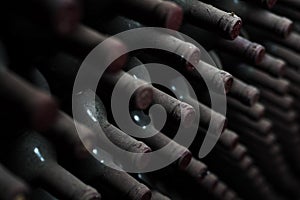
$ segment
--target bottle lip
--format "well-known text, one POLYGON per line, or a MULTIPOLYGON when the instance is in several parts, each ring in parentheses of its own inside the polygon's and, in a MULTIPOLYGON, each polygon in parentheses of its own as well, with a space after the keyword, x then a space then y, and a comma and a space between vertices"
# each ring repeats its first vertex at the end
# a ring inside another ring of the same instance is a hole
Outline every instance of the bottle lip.
POLYGON ((128 196, 129 196, 130 199, 141 200, 150 200, 152 196, 152 193, 150 189, 143 184, 140 183, 130 191, 128 196))
POLYGON ((179 30, 180 27, 182 23, 183 19, 183 11, 181 7, 174 3, 165 1, 161 3, 160 6, 162 10, 166 10, 165 19, 165 25, 164 23, 165 28, 171 29, 174 30, 179 30))
POLYGON ((230 30, 228 30, 229 34, 229 38, 227 39, 233 40, 239 36, 240 34, 240 32, 242 28, 242 23, 243 25, 241 18, 237 17, 234 18, 236 19, 232 21, 228 29, 230 30))
POLYGON ((178 165, 179 169, 183 170, 187 168, 190 163, 192 159, 192 155, 190 151, 188 150, 186 150, 181 156, 178 161, 178 165))
POLYGON ((135 99, 134 103, 136 108, 143 110, 147 109, 152 103, 153 101, 153 90, 151 84, 145 84, 137 89, 134 94, 134 99, 135 99))

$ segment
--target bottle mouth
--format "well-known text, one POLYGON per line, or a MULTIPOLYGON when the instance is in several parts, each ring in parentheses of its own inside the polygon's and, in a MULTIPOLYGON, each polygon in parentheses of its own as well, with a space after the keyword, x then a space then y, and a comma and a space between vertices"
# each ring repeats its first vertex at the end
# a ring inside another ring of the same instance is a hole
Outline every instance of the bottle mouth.
POLYGON ((129 193, 128 197, 130 197, 127 199, 140 200, 151 200, 152 194, 150 189, 144 185, 142 184, 138 184, 140 185, 132 189, 129 193))
POLYGON ((89 186, 88 185, 82 197, 80 198, 83 200, 101 200, 101 195, 93 188, 89 186))
POLYGON ((241 166, 244 170, 248 170, 252 168, 251 167, 255 166, 254 165, 253 161, 249 157, 245 157, 241 162, 241 166))
POLYGON ((150 147, 146 146, 140 154, 135 157, 134 161, 134 165, 139 169, 145 169, 151 161, 151 157, 146 153, 151 153, 152 151, 150 147))
POLYGON ((152 103, 153 101, 153 90, 151 85, 149 84, 150 85, 145 85, 138 88, 134 94, 134 104, 136 108, 143 110, 147 109, 152 103))
POLYGON ((178 161, 178 166, 180 170, 183 170, 187 168, 190 163, 192 159, 192 155, 190 151, 186 149, 185 153, 184 151, 183 153, 180 157, 178 161))
POLYGON ((229 93, 232 87, 234 80, 232 76, 233 75, 231 75, 226 72, 226 73, 223 74, 223 80, 225 92, 227 94, 229 93))
POLYGON ((246 96, 249 97, 248 100, 249 105, 252 106, 257 102, 258 102, 260 95, 260 94, 259 90, 253 87, 248 87, 246 96))
POLYGON ((217 177, 216 177, 209 172, 208 172, 206 176, 200 181, 200 184, 204 185, 202 186, 208 189, 209 190, 215 190, 216 187, 219 181, 218 181, 217 177))
POLYGON ((285 38, 292 32, 293 26, 293 22, 287 18, 283 17, 281 17, 278 21, 277 27, 278 27, 277 31, 280 36, 284 38, 285 38))
POLYGON ((239 18, 238 18, 232 22, 233 26, 230 26, 229 31, 229 39, 233 40, 239 36, 240 34, 240 33, 242 26, 242 20, 239 18))
POLYGON ((249 54, 250 58, 255 64, 259 64, 263 59, 265 55, 265 48, 261 45, 256 43, 252 43, 247 50, 247 51, 249 54))
POLYGON ((187 110, 186 108, 186 112, 185 110, 182 115, 183 121, 183 126, 188 128, 189 126, 190 128, 195 120, 196 114, 195 115, 195 110, 192 108, 188 108, 187 110))
POLYGON ((164 23, 165 28, 171 29, 174 30, 179 30, 183 20, 183 11, 181 7, 171 2, 165 2, 167 1, 160 3, 159 9, 160 9, 164 10, 165 14, 165 25, 164 23))
POLYGON ((195 66, 197 66, 200 60, 201 54, 200 49, 198 48, 194 45, 190 43, 186 42, 185 41, 184 45, 180 46, 182 47, 177 50, 181 51, 180 50, 183 52, 177 52, 182 55, 183 59, 185 59, 186 64, 186 68, 189 72, 190 71, 194 70, 195 66))

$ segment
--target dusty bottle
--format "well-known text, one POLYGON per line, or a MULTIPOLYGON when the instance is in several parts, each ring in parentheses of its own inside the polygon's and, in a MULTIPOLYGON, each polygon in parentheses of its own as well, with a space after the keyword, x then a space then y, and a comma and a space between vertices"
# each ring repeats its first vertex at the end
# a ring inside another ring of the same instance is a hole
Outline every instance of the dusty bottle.
POLYGON ((251 85, 249 85, 245 83, 239 79, 235 77, 234 80, 231 91, 229 92, 229 96, 235 98, 245 105, 248 106, 253 106, 258 100, 260 95, 260 91, 255 87, 251 85))
POLYGON ((194 25, 211 31, 216 32, 224 38, 233 40, 238 36, 241 28, 242 22, 241 18, 235 15, 216 8, 211 5, 195 0, 186 0, 182 1, 178 0, 171 0, 176 3, 182 7, 185 14, 186 20, 194 25))
POLYGON ((170 87, 173 93, 182 101, 187 103, 192 106, 196 109, 199 109, 200 114, 200 118, 199 125, 204 128, 206 129, 209 127, 211 128, 212 132, 221 132, 225 129, 226 123, 226 117, 219 113, 211 109, 205 105, 194 99, 191 95, 189 91, 189 89, 186 85, 186 83, 182 77, 178 77, 170 81, 170 87))
POLYGON ((265 88, 268 88, 280 94, 286 94, 289 89, 290 83, 287 81, 283 79, 276 79, 265 73, 259 70, 258 70, 251 66, 243 63, 236 65, 232 65, 229 67, 226 65, 225 69, 229 70, 232 74, 239 78, 252 84, 259 87, 261 86, 265 88))
POLYGON ((123 15, 127 17, 140 22, 149 26, 159 26, 164 27, 169 29, 178 30, 182 22, 183 18, 183 13, 182 8, 178 5, 172 2, 157 0, 152 1, 152 0, 141 1, 133 0, 116 0, 112 1, 108 0, 102 1, 92 0, 88 0, 83 2, 84 7, 86 12, 85 21, 90 24, 97 24, 99 19, 106 18, 110 17, 117 14, 123 15))
POLYGON ((131 112, 131 115, 136 124, 137 124, 142 127, 146 135, 150 135, 154 133, 155 133, 155 135, 148 137, 139 139, 146 143, 154 151, 158 150, 166 146, 167 145, 169 145, 169 148, 160 155, 161 157, 165 159, 176 156, 179 157, 176 161, 175 164, 176 168, 183 169, 187 167, 191 160, 192 156, 189 150, 185 147, 179 144, 175 141, 171 139, 170 138, 159 131, 155 129, 154 125, 150 123, 151 121, 150 117, 144 113, 145 112, 135 110, 131 112))
MULTIPOLYGON (((264 135, 270 132, 272 127, 272 123, 268 120, 264 119, 262 119, 256 122, 237 112, 233 112, 233 111, 229 113, 228 114, 228 118, 231 122, 229 124, 229 129, 231 126, 231 124, 235 124, 241 126, 239 125, 243 124, 243 126, 247 127, 259 133, 264 135)), ((243 129, 243 127, 240 127, 239 130, 235 130, 238 132, 241 132, 243 129)), ((236 129, 232 129, 234 130, 236 129)))
POLYGON ((230 150, 234 149, 237 145, 239 141, 239 136, 234 132, 228 129, 227 129, 221 134, 220 138, 219 143, 224 147, 230 150))
POLYGON ((255 40, 260 41, 266 40, 270 40, 277 43, 292 49, 295 51, 299 52, 300 50, 300 46, 297 41, 299 41, 300 37, 299 33, 295 32, 297 31, 292 31, 287 37, 283 38, 280 37, 276 35, 271 34, 268 32, 261 29, 256 28, 252 26, 247 26, 247 30, 251 37, 251 38, 255 38, 255 40))
MULTIPOLYGON (((124 92, 124 96, 131 91, 134 90, 133 94, 131 97, 131 101, 130 103, 132 107, 143 110, 148 108, 152 103, 153 99, 153 89, 151 84, 146 82, 123 71, 122 71, 112 74, 106 73, 102 76, 103 86, 102 88, 100 85, 100 89, 99 94, 103 96, 104 96, 111 93, 117 85, 118 88, 117 88, 120 93, 124 92)), ((120 96, 123 94, 119 94, 120 96)))
POLYGON ((266 48, 269 53, 282 59, 291 66, 297 70, 299 70, 300 68, 299 64, 300 60, 300 56, 299 53, 287 48, 273 42, 266 41, 264 44, 266 48))
POLYGON ((261 100, 263 103, 272 104, 277 107, 283 109, 283 110, 292 108, 292 107, 295 103, 295 101, 293 97, 289 95, 286 95, 282 96, 277 94, 272 91, 265 89, 262 88, 260 89, 261 93, 261 100))
POLYGON ((107 46, 103 47, 108 50, 104 54, 105 59, 109 59, 113 58, 117 55, 123 55, 112 62, 108 67, 109 72, 115 72, 120 70, 126 62, 127 58, 127 54, 123 54, 127 49, 125 45, 119 40, 115 38, 109 38, 98 32, 84 25, 80 24, 73 32, 65 36, 60 38, 60 42, 63 49, 69 52, 83 60, 97 45, 106 40, 104 44, 107 46))
POLYGON ((205 77, 205 82, 208 82, 206 83, 214 87, 210 88, 217 93, 228 93, 231 89, 234 79, 233 81, 233 76, 229 73, 225 71, 219 69, 205 62, 200 60, 199 63, 191 73, 189 73, 190 76, 194 81, 198 81, 202 79, 202 77, 205 77), (216 87, 215 89, 213 88, 216 87))
POLYGON ((53 142, 63 150, 67 146, 71 149, 71 153, 78 157, 84 157, 95 148, 98 144, 98 139, 97 134, 93 132, 86 126, 77 122, 77 127, 80 131, 80 134, 77 130, 75 124, 74 119, 65 113, 60 111, 56 120, 52 126, 47 131, 43 132, 43 135, 53 142))
POLYGON ((252 106, 246 106, 241 103, 237 100, 233 98, 229 97, 227 97, 227 103, 229 110, 234 110, 242 113, 255 120, 261 119, 264 114, 265 110, 265 108, 263 104, 257 103, 252 106))
MULTIPOLYGON (((152 151, 149 147, 143 143, 133 138, 129 135, 125 133, 113 125, 108 121, 105 107, 100 98, 91 90, 87 90, 76 94, 74 97, 73 102, 77 113, 80 113, 80 121, 92 129, 97 135, 100 141, 99 142, 103 144, 99 146, 105 146, 104 138, 102 137, 107 137, 110 141, 122 149, 130 152, 139 153, 146 153, 152 151), (91 100, 94 94, 95 96, 95 102, 88 101, 90 98, 91 100), (100 127, 105 135, 99 133, 100 127)), ((128 159, 132 159, 133 164, 140 167, 147 165, 147 161, 138 155, 128 159)), ((109 148, 107 151, 109 152, 109 148)))
MULTIPOLYGON (((166 111, 171 118, 176 121, 181 121, 185 127, 190 127, 193 123, 195 119, 196 115, 195 110, 192 106, 173 97, 158 89, 154 87, 153 88, 153 104, 159 104, 163 106, 166 110, 166 111)), ((142 67, 138 68, 143 71, 138 72, 140 73, 133 72, 132 76, 133 75, 143 80, 147 79, 151 79, 146 75, 149 74, 146 68, 142 66, 142 67)), ((141 65, 143 64, 140 60, 136 58, 132 58, 129 63, 126 67, 128 70, 141 65)), ((152 80, 147 80, 150 81, 152 80)))
POLYGON ((44 137, 33 131, 24 133, 24 135, 18 139, 14 145, 10 150, 9 165, 14 172, 25 180, 33 184, 38 184, 52 194, 61 199, 81 199, 92 200, 101 199, 100 194, 96 190, 82 182, 62 167, 56 162, 56 154, 53 147, 44 137))
POLYGON ((286 63, 284 60, 274 57, 269 54, 266 54, 261 62, 257 66, 264 71, 269 73, 271 75, 275 77, 282 77, 286 72, 286 67, 287 69, 286 63))
MULTIPOLYGON (((50 57, 39 62, 39 68, 46 78, 51 88, 53 93, 61 98, 67 99, 71 97, 71 93, 73 89, 73 85, 78 71, 80 67, 80 61, 67 53, 60 52, 50 57)), ((106 73, 101 77, 101 81, 98 93, 104 98, 108 98, 113 90, 117 82, 120 80, 119 86, 122 92, 128 92, 132 89, 137 88, 132 97, 132 106, 141 109, 145 109, 151 104, 152 100, 152 88, 145 83, 121 71, 113 73, 106 73), (124 77, 120 79, 123 75, 124 77)), ((96 72, 92 71, 89 76, 96 78, 95 76, 96 72)))
POLYGON ((3 106, 1 118, 5 118, 6 123, 19 124, 19 127, 26 127, 33 128, 37 130, 45 130, 51 126, 55 120, 56 116, 57 116, 58 106, 55 100, 49 95, 37 89, 12 72, 8 71, 9 70, 0 69, 0 95, 2 99, 3 106))
POLYGON ((226 40, 212 34, 206 31, 194 26, 189 24, 186 24, 182 26, 181 31, 194 39, 202 45, 207 49, 209 50, 217 48, 218 49, 222 51, 224 51, 232 55, 239 56, 245 59, 250 62, 255 63, 260 63, 265 53, 265 48, 261 45, 257 43, 252 42, 243 37, 239 36, 233 40, 226 40))
POLYGON ((278 35, 278 36, 285 37, 291 32, 292 26, 292 21, 285 17, 282 17, 275 14, 267 10, 260 8, 258 8, 247 3, 239 0, 238 1, 228 0, 225 3, 221 1, 217 0, 212 0, 214 1, 210 1, 211 4, 221 9, 222 9, 233 12, 237 14, 247 23, 254 25, 263 29, 266 29, 278 35), (260 19, 265 19, 263 20, 260 19))
MULTIPOLYGON (((153 50, 151 49, 143 49, 142 52, 146 52, 157 57, 164 59, 168 58, 174 63, 180 64, 180 66, 186 67, 187 70, 193 69, 193 66, 197 65, 200 59, 200 51, 198 47, 191 43, 183 41, 181 37, 173 34, 173 33, 166 30, 157 31, 150 29, 145 33, 148 39, 143 38, 140 42, 143 42, 146 46, 149 45, 149 46, 159 44, 161 49, 168 50, 166 51, 162 51, 158 49, 153 50)), ((113 35, 125 31, 137 28, 141 28, 145 27, 145 26, 133 20, 121 16, 117 16, 105 21, 102 21, 99 25, 95 26, 96 29, 101 31, 113 35)), ((134 42, 139 42, 138 40, 134 42)))
POLYGON ((83 180, 99 190, 103 190, 103 197, 106 198, 116 199, 137 200, 151 200, 151 192, 149 188, 139 182, 127 173, 121 169, 118 165, 114 163, 110 160, 98 160, 93 156, 102 155, 101 149, 96 148, 93 152, 94 155, 90 155, 83 159, 78 159, 74 160, 78 163, 74 170, 74 173, 83 180))

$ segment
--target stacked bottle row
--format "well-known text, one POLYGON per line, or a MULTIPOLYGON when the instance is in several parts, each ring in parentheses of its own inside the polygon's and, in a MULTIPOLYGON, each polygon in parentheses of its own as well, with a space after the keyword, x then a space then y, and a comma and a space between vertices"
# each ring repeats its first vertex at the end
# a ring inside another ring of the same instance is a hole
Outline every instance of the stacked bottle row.
POLYGON ((0 94, 2 111, 0 115, 2 131, 0 162, 0 199, 6 200, 33 199, 67 199, 86 200, 107 199, 148 200, 217 199, 221 200, 256 199, 299 199, 300 177, 300 132, 299 128, 300 100, 300 51, 299 41, 300 35, 300 4, 292 0, 222 0, 101 0, 67 0, 30 0, 25 2, 6 2, 1 5, 0 58, 0 94), (78 90, 73 88, 83 63, 87 61, 89 53, 101 42, 105 51, 99 56, 108 67, 94 63, 84 80, 89 84, 92 79, 100 80, 96 89, 82 87, 78 90), (181 32, 185 35, 171 31, 148 29, 142 38, 136 37, 134 43, 158 44, 161 49, 145 48, 127 53, 128 43, 121 38, 108 36, 147 27, 161 27, 181 32), (120 96, 127 102, 126 117, 121 119, 126 125, 135 124, 143 137, 131 133, 130 129, 119 125, 113 110, 122 111, 112 102, 117 87, 120 96), (176 75, 164 74, 166 85, 151 84, 155 79, 146 66, 159 62, 180 72, 176 75), (166 161, 176 157, 172 163, 155 171, 143 172, 153 161, 147 155, 161 149, 167 145, 171 147, 158 156, 160 160, 166 161), (190 130, 196 130, 195 137, 189 147, 175 137, 180 129, 188 134, 190 130), (158 114, 154 108, 158 103, 165 109, 166 118, 164 126, 159 126, 152 117, 158 114), (206 157, 202 157, 203 146, 217 142, 206 157), (135 155, 131 156, 113 151, 107 139, 120 149, 135 155), (125 172, 124 163, 128 163, 142 172, 125 172), (192 42, 186 36, 190 37, 202 46, 192 42), (126 94, 132 94, 131 99, 125 99, 126 94), (106 155, 112 159, 106 160, 101 156, 106 155), (103 76, 98 77, 100 70, 104 71, 103 76), (222 112, 227 106, 227 113, 222 112), (80 119, 74 116, 79 113, 80 119), (220 109, 214 108, 215 103, 220 109))

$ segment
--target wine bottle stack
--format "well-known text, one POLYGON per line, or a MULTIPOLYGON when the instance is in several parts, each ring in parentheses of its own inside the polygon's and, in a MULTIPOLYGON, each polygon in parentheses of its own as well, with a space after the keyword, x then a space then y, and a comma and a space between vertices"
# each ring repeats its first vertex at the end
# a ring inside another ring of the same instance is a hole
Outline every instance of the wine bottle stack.
POLYGON ((294 0, 73 0, 35 0, 21 1, 2 1, 0 8, 1 22, 0 39, 0 122, 1 128, 0 151, 0 200, 52 199, 91 200, 192 200, 196 199, 235 200, 289 200, 300 199, 300 9, 300 1, 294 0), (78 77, 84 66, 89 69, 85 79, 85 84, 91 86, 92 80, 99 80, 96 88, 78 87, 78 77), (177 73, 153 74, 152 64, 157 69, 166 65, 177 73), (131 50, 130 43, 141 44, 146 48, 131 50), (93 54, 107 67, 100 63, 90 62, 93 54), (127 31, 132 35, 125 37, 114 36, 127 31), (157 155, 158 160, 150 156, 162 149, 167 149, 157 155), (161 167, 148 170, 153 162, 161 167), (161 86, 157 81, 162 76, 165 84, 161 86), (96 48, 100 43, 104 51, 98 52, 96 48), (166 120, 154 120, 159 116, 164 116, 166 120), (157 105, 164 109, 164 115, 158 109, 157 105), (122 117, 117 117, 115 112, 122 113, 122 117), (185 138, 192 138, 189 145, 185 138), (112 148, 113 143, 121 152, 112 148), (179 132, 185 135, 178 139, 179 132))

